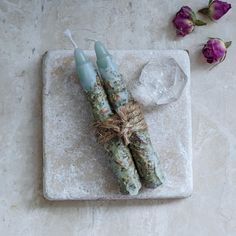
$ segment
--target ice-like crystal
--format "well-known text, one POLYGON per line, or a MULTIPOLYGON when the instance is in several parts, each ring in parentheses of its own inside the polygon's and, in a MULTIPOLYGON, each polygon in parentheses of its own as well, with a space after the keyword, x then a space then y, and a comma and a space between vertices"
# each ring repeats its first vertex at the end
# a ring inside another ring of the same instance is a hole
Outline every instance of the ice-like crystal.
POLYGON ((149 61, 144 67, 138 80, 131 91, 134 98, 143 105, 148 106, 167 104, 177 100, 181 95, 184 88, 188 80, 188 76, 184 72, 175 59, 171 57, 162 57, 162 58, 149 61))

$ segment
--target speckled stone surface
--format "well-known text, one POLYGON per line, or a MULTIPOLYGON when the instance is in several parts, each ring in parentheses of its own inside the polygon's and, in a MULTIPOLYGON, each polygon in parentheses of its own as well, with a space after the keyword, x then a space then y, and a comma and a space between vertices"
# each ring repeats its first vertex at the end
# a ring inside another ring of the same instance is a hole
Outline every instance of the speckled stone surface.
MULTIPOLYGON (((114 199, 128 199, 132 198, 143 199, 174 198, 190 197, 192 190, 192 142, 191 113, 190 84, 189 80, 183 94, 178 101, 165 106, 145 110, 145 116, 154 147, 159 153, 166 180, 164 185, 153 190, 143 188, 139 195, 130 197, 119 193, 119 188, 113 175, 109 167, 106 154, 102 146, 96 143, 91 125, 93 121, 89 104, 75 76, 75 68, 72 51, 50 51, 45 55, 43 63, 43 134, 44 156, 44 168, 43 172, 44 184, 44 195, 47 199, 54 200, 74 200, 78 199, 85 200, 105 199, 109 200, 114 199)), ((169 56, 174 57, 185 72, 190 78, 190 67, 188 54, 183 50, 153 51, 111 51, 126 81, 132 91, 132 84, 138 77, 143 66, 151 59, 169 56)), ((94 54, 91 50, 86 52, 94 62, 94 54)))
POLYGON ((176 0, 171 1, 155 0, 131 0, 127 1, 107 0, 68 0, 64 1, 52 0, 31 1, 23 0, 1 0, 0 5, 1 31, 0 46, 1 53, 0 60, 1 69, 0 86, 0 202, 0 236, 19 236, 122 236, 234 236, 236 229, 236 190, 235 186, 236 178, 236 73, 235 66, 236 44, 236 2, 232 0, 232 9, 220 20, 205 27, 198 27, 189 35, 183 38, 177 38, 171 22, 175 14, 184 4, 188 4, 195 11, 206 6, 207 0, 190 1, 176 0), (191 68, 191 85, 193 141, 193 183, 194 189, 192 197, 182 200, 96 201, 48 201, 42 195, 42 98, 41 59, 44 52, 50 49, 71 49, 71 44, 63 35, 63 31, 68 28, 72 30, 77 44, 84 49, 93 49, 94 43, 84 39, 89 38, 98 39, 111 49, 188 49, 190 54, 191 68), (211 70, 200 56, 201 46, 211 36, 234 42, 228 51, 226 60, 220 65, 211 70))

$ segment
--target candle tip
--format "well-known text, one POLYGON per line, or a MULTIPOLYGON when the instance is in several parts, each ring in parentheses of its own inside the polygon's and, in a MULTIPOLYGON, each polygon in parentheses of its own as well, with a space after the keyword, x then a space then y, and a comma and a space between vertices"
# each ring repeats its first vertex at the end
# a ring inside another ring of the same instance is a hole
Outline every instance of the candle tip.
POLYGON ((103 58, 107 56, 110 56, 109 52, 107 50, 103 44, 99 41, 96 41, 94 46, 96 55, 98 60, 103 58))
POLYGON ((66 29, 64 32, 64 34, 71 42, 74 47, 74 48, 78 48, 78 47, 74 40, 73 39, 72 34, 70 30, 71 29, 66 29))

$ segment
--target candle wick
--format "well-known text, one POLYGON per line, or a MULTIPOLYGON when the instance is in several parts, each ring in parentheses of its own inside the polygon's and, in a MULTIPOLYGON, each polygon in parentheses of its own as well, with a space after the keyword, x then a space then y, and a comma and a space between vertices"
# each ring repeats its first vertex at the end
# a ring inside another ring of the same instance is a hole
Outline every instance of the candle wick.
POLYGON ((68 38, 74 47, 74 48, 78 48, 78 47, 73 38, 72 35, 71 31, 68 29, 64 31, 64 35, 68 38))

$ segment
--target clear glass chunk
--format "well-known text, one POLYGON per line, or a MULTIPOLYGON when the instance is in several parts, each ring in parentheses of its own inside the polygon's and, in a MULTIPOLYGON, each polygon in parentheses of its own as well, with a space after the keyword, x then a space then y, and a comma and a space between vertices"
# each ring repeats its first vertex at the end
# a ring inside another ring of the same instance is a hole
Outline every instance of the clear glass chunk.
POLYGON ((179 99, 187 82, 188 77, 173 57, 166 57, 158 60, 153 61, 149 61, 144 67, 138 80, 131 91, 134 98, 143 105, 148 106, 167 104, 175 101, 179 99))

